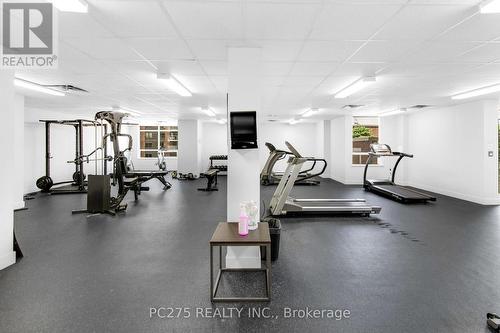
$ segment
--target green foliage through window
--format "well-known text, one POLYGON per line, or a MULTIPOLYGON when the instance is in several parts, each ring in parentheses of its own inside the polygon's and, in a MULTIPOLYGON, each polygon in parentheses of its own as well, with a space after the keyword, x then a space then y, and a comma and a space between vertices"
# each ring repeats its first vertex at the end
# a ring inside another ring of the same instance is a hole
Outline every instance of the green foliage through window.
POLYGON ((369 137, 371 136, 371 132, 370 129, 364 126, 360 125, 355 125, 354 127, 353 125, 353 130, 352 132, 353 138, 365 137, 369 137))

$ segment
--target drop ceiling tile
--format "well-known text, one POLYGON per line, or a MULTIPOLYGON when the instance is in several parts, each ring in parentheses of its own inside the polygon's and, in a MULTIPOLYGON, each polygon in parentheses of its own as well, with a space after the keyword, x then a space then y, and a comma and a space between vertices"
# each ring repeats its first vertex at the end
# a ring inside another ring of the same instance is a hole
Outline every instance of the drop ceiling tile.
POLYGON ((379 39, 398 40, 411 40, 420 41, 427 40, 436 36, 455 24, 459 22, 467 16, 470 6, 460 6, 438 5, 429 5, 407 6, 385 25, 375 38, 379 39))
POLYGON ((439 40, 456 41, 488 41, 500 37, 500 21, 496 15, 485 15, 477 14, 466 21, 455 27, 443 35, 439 37, 439 40))
POLYGON ((348 60, 351 62, 389 62, 397 60, 404 56, 417 47, 418 43, 407 41, 370 41, 365 45, 355 54, 348 60))
POLYGON ((459 63, 455 64, 451 63, 435 64, 412 64, 401 63, 397 64, 392 64, 385 69, 380 75, 395 77, 408 77, 411 83, 411 78, 416 77, 439 77, 463 75, 477 67, 475 64, 465 64, 459 63))
POLYGON ((179 60, 192 59, 193 57, 185 42, 179 39, 144 38, 134 38, 122 40, 129 45, 147 59, 151 61, 172 60, 179 60))
POLYGON ((296 76, 316 76, 325 77, 329 75, 333 72, 340 66, 339 62, 298 62, 294 64, 293 69, 289 75, 296 76))
POLYGON ((129 47, 122 40, 114 38, 105 38, 83 39, 72 38, 66 41, 66 43, 75 48, 96 59, 105 59, 128 60, 144 60, 129 47))
POLYGON ((321 7, 313 4, 298 4, 290 3, 286 4, 272 3, 256 3, 248 2, 245 6, 245 37, 251 39, 279 39, 302 40, 307 37, 313 23, 316 11, 321 7))
POLYGON ((303 43, 302 41, 284 41, 280 40, 266 41, 259 40, 252 42, 256 46, 262 48, 262 57, 263 61, 278 61, 282 62, 287 61, 294 61, 297 57, 302 47, 303 43))
POLYGON ((457 57, 467 51, 477 47, 482 43, 466 42, 433 41, 428 42, 424 42, 418 45, 418 49, 406 55, 405 54, 404 62, 411 63, 422 63, 445 62, 449 62, 456 61, 457 57))
POLYGON ((283 81, 283 86, 284 90, 293 90, 299 92, 306 92, 311 89, 319 85, 323 81, 323 77, 313 76, 289 76, 283 81))
POLYGON ((226 2, 202 2, 179 1, 175 2, 164 2, 163 4, 174 21, 182 36, 188 39, 241 39, 243 30, 242 12, 240 3, 226 2))
POLYGON ((352 63, 348 62, 343 64, 335 70, 335 72, 331 75, 336 76, 355 76, 359 77, 364 76, 376 76, 377 72, 389 65, 385 63, 362 63, 360 62, 356 63, 352 63))
POLYGON ((262 72, 263 76, 284 76, 288 75, 288 74, 292 68, 293 63, 289 62, 263 62, 262 65, 263 67, 262 72))
POLYGON ((228 74, 228 69, 227 62, 225 61, 211 61, 208 60, 199 62, 209 76, 227 76, 228 74))
POLYGON ((500 60, 500 42, 496 43, 488 43, 471 50, 457 57, 456 56, 456 61, 465 62, 480 63, 484 63, 496 61, 500 60))
POLYGON ((94 17, 102 25, 106 27, 119 37, 153 37, 174 38, 178 37, 175 30, 162 10, 159 3, 155 1, 119 1, 107 0, 108 1, 90 0, 91 6, 89 10, 89 14, 94 17))
POLYGON ((363 45, 363 42, 355 41, 307 41, 298 58, 298 61, 303 62, 341 62, 345 60, 353 54, 358 49, 363 45))
POLYGON ((227 59, 227 49, 232 43, 227 41, 221 40, 188 40, 188 43, 193 51, 196 58, 200 60, 215 60, 222 61, 227 59))
POLYGON ((327 5, 320 15, 315 25, 311 35, 311 39, 348 40, 364 40, 370 37, 393 15, 401 8, 401 5, 393 4, 372 4, 368 3, 358 4, 347 4, 345 2, 341 4, 331 4, 327 5))
POLYGON ((64 12, 59 12, 58 18, 59 26, 59 36, 61 39, 76 38, 109 38, 114 37, 112 32, 105 28, 89 15, 82 15, 78 13, 64 12))
POLYGON ((202 76, 206 74, 200 64, 196 61, 175 61, 163 62, 153 61, 152 63, 160 69, 166 70, 171 73, 175 75, 190 76, 202 76))
POLYGON ((360 77, 357 76, 332 76, 325 79, 321 84, 315 91, 316 94, 325 95, 331 95, 352 83, 360 77))

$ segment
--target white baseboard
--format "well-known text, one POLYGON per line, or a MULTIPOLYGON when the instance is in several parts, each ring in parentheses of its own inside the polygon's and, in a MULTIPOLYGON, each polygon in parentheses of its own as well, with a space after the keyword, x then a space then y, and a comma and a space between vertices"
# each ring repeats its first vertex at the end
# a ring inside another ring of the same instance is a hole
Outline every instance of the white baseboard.
POLYGON ((260 248, 256 246, 241 247, 228 247, 226 258, 226 268, 260 268, 261 266, 260 248))
POLYGON ((1 270, 11 265, 15 264, 16 260, 16 254, 13 250, 11 253, 8 253, 0 256, 0 270, 1 270))
POLYGON ((483 205, 500 205, 500 198, 498 197, 489 198, 485 197, 481 197, 469 194, 453 191, 448 190, 441 188, 430 186, 432 185, 408 182, 408 186, 414 187, 423 190, 440 194, 447 196, 453 197, 459 199, 476 203, 483 205))

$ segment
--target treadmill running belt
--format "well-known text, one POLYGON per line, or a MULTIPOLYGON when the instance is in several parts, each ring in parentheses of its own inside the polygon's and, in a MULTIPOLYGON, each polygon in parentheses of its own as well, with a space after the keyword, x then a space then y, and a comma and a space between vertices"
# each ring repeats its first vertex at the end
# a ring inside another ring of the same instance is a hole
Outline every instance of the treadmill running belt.
POLYGON ((372 187, 380 189, 384 192, 398 194, 396 195, 410 199, 427 199, 431 197, 428 195, 422 194, 407 188, 401 186, 393 185, 376 185, 372 187))

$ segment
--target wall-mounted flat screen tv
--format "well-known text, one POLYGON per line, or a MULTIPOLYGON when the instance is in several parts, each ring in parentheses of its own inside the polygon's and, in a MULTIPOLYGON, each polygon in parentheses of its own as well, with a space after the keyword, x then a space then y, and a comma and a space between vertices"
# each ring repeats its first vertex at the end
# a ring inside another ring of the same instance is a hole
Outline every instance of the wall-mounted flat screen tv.
POLYGON ((255 111, 246 111, 244 112, 230 112, 231 149, 253 149, 257 148, 257 116, 255 111))

